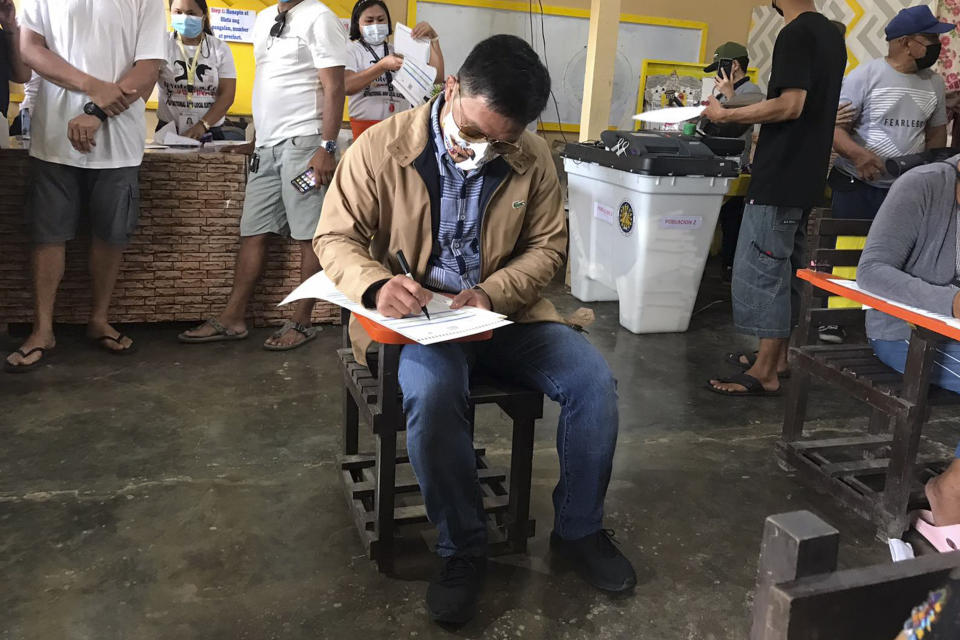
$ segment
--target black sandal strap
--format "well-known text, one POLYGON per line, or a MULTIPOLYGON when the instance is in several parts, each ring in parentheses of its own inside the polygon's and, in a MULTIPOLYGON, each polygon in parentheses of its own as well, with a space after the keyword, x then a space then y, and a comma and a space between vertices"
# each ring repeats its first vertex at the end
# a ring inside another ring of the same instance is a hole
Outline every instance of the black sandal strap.
POLYGON ((47 349, 43 347, 36 347, 25 353, 22 349, 18 349, 14 352, 21 356, 21 358, 26 359, 31 355, 37 352, 46 353, 47 349))

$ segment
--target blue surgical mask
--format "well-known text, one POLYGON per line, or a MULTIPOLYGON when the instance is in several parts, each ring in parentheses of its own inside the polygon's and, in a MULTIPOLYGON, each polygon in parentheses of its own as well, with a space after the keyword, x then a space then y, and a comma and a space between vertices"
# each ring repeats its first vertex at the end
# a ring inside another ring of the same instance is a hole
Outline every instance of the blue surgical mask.
POLYGON ((182 37, 190 38, 194 38, 200 35, 203 31, 204 21, 202 17, 188 15, 186 14, 173 14, 171 17, 171 24, 174 30, 179 33, 182 37))

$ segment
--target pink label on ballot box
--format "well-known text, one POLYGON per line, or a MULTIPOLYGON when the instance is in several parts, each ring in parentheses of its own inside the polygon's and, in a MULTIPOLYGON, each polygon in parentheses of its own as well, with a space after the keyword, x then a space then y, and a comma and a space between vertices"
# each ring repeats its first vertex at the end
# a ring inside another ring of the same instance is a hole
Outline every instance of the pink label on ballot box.
POLYGON ((594 217, 607 223, 613 226, 615 218, 615 208, 596 202, 594 204, 594 217))

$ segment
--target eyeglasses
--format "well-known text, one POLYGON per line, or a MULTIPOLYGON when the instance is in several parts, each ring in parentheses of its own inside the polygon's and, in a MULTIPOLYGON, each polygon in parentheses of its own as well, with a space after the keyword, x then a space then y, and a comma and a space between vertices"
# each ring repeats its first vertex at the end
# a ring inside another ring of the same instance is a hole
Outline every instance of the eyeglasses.
POLYGON ((929 38, 924 38, 922 35, 920 38, 914 37, 907 38, 911 41, 925 47, 934 46, 940 43, 939 37, 933 36, 929 38))
MULTIPOLYGON (((508 155, 520 152, 521 148, 519 144, 490 138, 473 125, 463 125, 458 122, 454 114, 454 121, 460 131, 461 136, 468 142, 480 143, 487 142, 492 150, 501 155, 508 155)), ((462 95, 458 86, 457 93, 458 105, 462 115, 462 95)))
POLYGON ((272 38, 280 37, 284 30, 287 17, 287 12, 280 12, 275 19, 275 24, 271 28, 269 33, 272 38))

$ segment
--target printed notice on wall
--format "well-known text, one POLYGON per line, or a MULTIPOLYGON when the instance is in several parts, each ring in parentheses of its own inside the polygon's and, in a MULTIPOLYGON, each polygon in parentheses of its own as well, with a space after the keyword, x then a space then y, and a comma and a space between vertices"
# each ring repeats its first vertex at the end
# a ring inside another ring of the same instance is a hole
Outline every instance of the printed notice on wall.
POLYGON ((670 216, 660 219, 660 228, 689 229, 697 229, 701 227, 703 223, 703 218, 699 216, 670 216))
POLYGON ((603 204, 599 202, 594 202, 594 217, 608 224, 613 225, 615 221, 615 208, 603 204))
POLYGON ((257 11, 249 10, 243 10, 221 7, 209 7, 211 28, 216 36, 222 40, 228 42, 253 43, 253 30, 257 15, 257 11))

